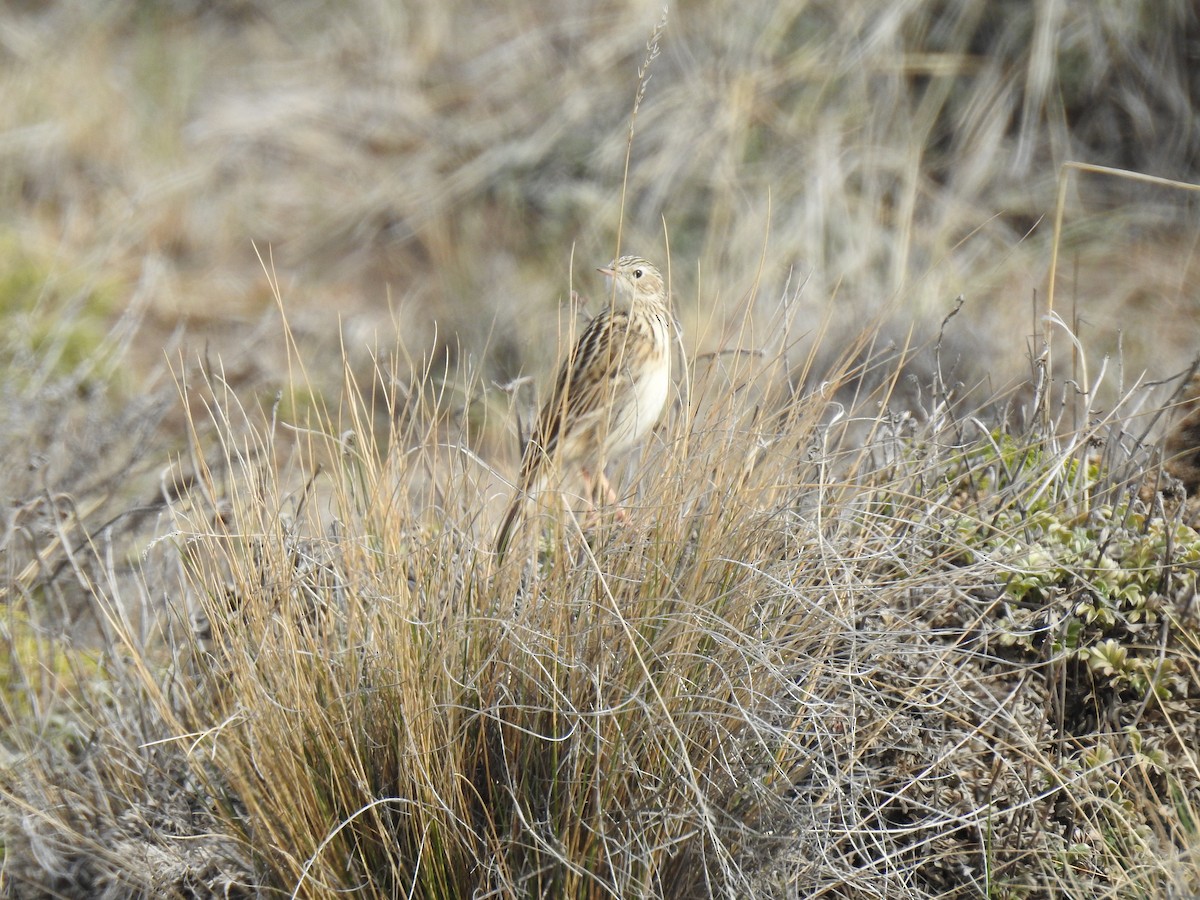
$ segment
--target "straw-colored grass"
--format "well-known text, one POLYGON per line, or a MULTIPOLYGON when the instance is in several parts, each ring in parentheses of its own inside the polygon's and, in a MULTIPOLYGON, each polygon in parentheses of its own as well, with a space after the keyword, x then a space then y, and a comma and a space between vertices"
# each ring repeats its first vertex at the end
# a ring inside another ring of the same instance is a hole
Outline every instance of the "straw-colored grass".
MULTIPOLYGON (((5 770, 7 877, 19 896, 214 894, 414 896, 1131 896, 1195 890, 1196 658, 1192 596, 1200 536, 1180 521, 1181 506, 1140 499, 1110 473, 1146 469, 1146 449, 1116 441, 1137 420, 1140 392, 1112 413, 1082 409, 1087 430, 1071 432, 1062 411, 1047 430, 992 430, 936 393, 925 421, 878 413, 891 388, 852 400, 860 347, 815 390, 787 362, 794 336, 782 317, 770 345, 746 346, 732 331, 726 352, 688 361, 672 413, 623 481, 628 522, 549 503, 501 565, 490 547, 506 488, 470 447, 469 406, 483 387, 475 372, 396 363, 364 386, 348 374, 336 406, 290 420, 274 405, 244 404, 216 372, 181 379, 196 447, 212 446, 192 488, 170 504, 171 525, 146 553, 180 617, 148 635, 126 616, 134 601, 115 580, 93 585, 108 645, 102 669, 75 691, 73 740, 14 729, 15 763, 5 770)), ((303 385, 303 361, 291 347, 292 370, 303 385)))
POLYGON ((346 4, 334 24, 320 4, 56 4, 0 11, 0 200, 1 475, 5 484, 0 633, 0 891, 11 897, 1186 897, 1200 892, 1195 513, 1156 459, 1180 372, 1193 355, 1194 215, 1183 192, 1079 169, 1065 191, 1061 234, 1035 223, 1053 211, 1061 163, 1070 158, 1193 181, 1198 137, 1186 37, 1197 27, 1189 2, 1091 7, 1016 2, 796 3, 753 5, 733 22, 721 4, 673 9, 654 65, 637 73, 660 9, 638 3, 486 8, 466 3, 346 4), (543 383, 577 310, 557 300, 598 291, 589 269, 609 258, 619 243, 665 264, 680 320, 676 398, 655 435, 612 471, 627 518, 548 492, 502 563, 490 548, 510 491, 519 421, 543 383), (1040 319, 1050 260, 1058 259, 1054 318, 1040 319))

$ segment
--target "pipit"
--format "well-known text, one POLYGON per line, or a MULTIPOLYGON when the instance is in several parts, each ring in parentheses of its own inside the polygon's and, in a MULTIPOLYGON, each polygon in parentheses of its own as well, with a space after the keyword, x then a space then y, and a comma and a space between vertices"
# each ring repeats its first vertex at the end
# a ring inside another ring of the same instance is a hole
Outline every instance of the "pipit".
POLYGON ((1200 490, 1200 374, 1195 374, 1179 396, 1175 422, 1166 436, 1163 453, 1166 470, 1182 482, 1189 497, 1195 497, 1200 490))
POLYGON ((604 274, 615 302, 590 321, 561 367, 551 396, 542 408, 530 440, 525 447, 516 492, 498 533, 495 550, 502 557, 528 498, 546 485, 551 468, 579 467, 590 500, 598 482, 610 504, 616 498, 603 472, 608 460, 630 449, 654 427, 666 406, 670 384, 671 316, 663 278, 658 269, 640 257, 624 256, 598 271, 604 274))

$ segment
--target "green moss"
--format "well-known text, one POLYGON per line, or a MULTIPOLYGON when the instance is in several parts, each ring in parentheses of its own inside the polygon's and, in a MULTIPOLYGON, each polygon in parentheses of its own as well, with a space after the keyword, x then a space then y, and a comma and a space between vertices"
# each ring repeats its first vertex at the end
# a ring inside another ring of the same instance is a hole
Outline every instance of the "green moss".
POLYGON ((1040 443, 994 432, 984 441, 963 451, 947 470, 945 480, 959 508, 943 532, 949 545, 940 557, 959 565, 991 561, 1006 575, 998 587, 1003 610, 999 635, 1000 644, 1042 659, 1047 651, 1079 664, 1098 687, 1169 699, 1185 695, 1188 683, 1170 654, 1160 653, 1160 631, 1175 628, 1176 600, 1194 591, 1200 554, 1200 533, 1181 521, 1151 514, 1136 496, 1124 491, 1113 502, 1094 503, 1092 491, 1106 482, 1098 463, 1054 454, 1040 443))
POLYGON ((102 674, 97 654, 69 648, 60 641, 42 634, 28 616, 17 610, 11 609, 0 621, 0 705, 11 722, 32 722, 35 712, 54 714, 54 720, 43 721, 43 725, 54 726, 64 735, 73 733, 64 714, 70 707, 70 699, 79 695, 81 688, 97 681, 102 674))
POLYGON ((291 423, 319 423, 327 420, 327 408, 325 396, 317 389, 301 381, 291 384, 287 389, 273 395, 265 394, 261 396, 260 401, 263 407, 269 413, 273 410, 275 416, 280 420, 291 423))
POLYGON ((40 368, 63 374, 75 371, 81 364, 98 358, 104 351, 110 324, 120 310, 123 294, 119 284, 110 278, 101 280, 79 271, 64 270, 56 260, 25 248, 11 235, 0 235, 0 365, 9 370, 8 378, 25 368, 22 360, 35 359, 40 368))

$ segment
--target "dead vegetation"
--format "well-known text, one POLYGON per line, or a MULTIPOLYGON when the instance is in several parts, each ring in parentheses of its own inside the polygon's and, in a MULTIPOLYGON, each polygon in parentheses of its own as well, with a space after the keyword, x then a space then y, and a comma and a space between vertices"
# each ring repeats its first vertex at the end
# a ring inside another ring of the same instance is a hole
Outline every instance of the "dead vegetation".
POLYGON ((1164 3, 1159 28, 1128 4, 1085 15, 1049 4, 971 2, 955 5, 765 4, 729 30, 718 5, 674 11, 630 156, 624 241, 669 239, 685 369, 667 423, 620 473, 629 523, 543 511, 520 551, 498 566, 489 548, 510 475, 513 401, 494 381, 554 363, 553 298, 589 286, 567 266, 611 257, 632 76, 658 8, 565 6, 557 19, 447 5, 351 5, 333 28, 317 6, 112 4, 102 16, 69 2, 5 12, 3 144, 4 365, 0 476, 5 482, 0 886, 12 898, 329 896, 1184 897, 1199 892, 1195 572, 1200 539, 1170 473, 1190 464, 1191 395, 1158 460, 1191 346, 1194 211, 1184 195, 1083 177, 1071 188, 1055 322, 1040 321, 1036 296, 1051 250, 1037 218, 1052 211, 1057 167, 1069 154, 1187 179, 1196 144, 1190 4, 1164 3))

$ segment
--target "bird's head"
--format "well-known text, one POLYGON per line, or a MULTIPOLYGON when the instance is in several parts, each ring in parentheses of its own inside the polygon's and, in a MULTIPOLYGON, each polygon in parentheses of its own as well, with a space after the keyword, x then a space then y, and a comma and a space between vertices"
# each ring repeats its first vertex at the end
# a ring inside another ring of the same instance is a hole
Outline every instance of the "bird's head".
POLYGON ((623 256, 604 267, 597 268, 599 272, 606 276, 606 283, 610 290, 615 286, 618 297, 627 301, 660 299, 665 299, 665 287, 662 275, 656 267, 639 256, 623 256))

